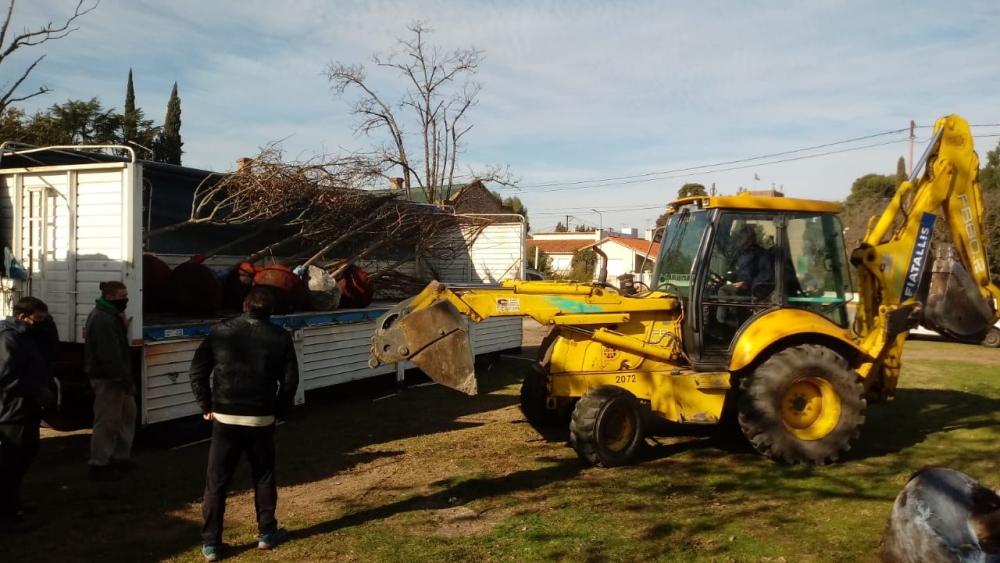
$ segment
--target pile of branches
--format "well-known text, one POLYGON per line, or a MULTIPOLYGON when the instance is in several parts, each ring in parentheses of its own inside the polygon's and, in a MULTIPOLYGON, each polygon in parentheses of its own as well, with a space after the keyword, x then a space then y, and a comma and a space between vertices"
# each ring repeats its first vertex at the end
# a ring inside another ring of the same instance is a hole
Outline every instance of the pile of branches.
MULTIPOLYGON (((435 207, 409 202, 390 192, 374 192, 369 188, 385 176, 363 156, 330 159, 317 157, 307 162, 284 162, 279 148, 270 145, 253 159, 244 159, 236 172, 209 175, 195 188, 189 219, 146 232, 147 238, 195 225, 241 225, 284 230, 292 234, 247 256, 245 261, 253 263, 265 257, 284 256, 282 262, 289 266, 338 266, 332 273, 336 278, 353 263, 383 254, 397 257, 387 268, 392 270, 422 253, 443 261, 455 258, 466 252, 465 241, 475 237, 489 223, 481 218, 458 216, 435 207), (462 237, 447 236, 462 231, 462 237)), ((228 244, 211 251, 218 254, 227 248, 228 244)))

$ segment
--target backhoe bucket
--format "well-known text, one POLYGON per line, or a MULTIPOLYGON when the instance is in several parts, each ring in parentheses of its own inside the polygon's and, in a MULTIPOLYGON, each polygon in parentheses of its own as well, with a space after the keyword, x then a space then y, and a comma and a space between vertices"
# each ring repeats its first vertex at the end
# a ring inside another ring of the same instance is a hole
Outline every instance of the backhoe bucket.
POLYGON ((474 367, 474 359, 464 318, 450 302, 442 300, 413 312, 408 308, 409 302, 399 304, 379 319, 376 332, 372 339, 371 353, 380 363, 392 363, 409 360, 436 382, 470 395, 476 395, 477 389, 474 367))
POLYGON ((954 256, 954 247, 943 244, 941 249, 935 253, 921 324, 948 337, 960 340, 978 340, 984 337, 992 326, 993 306, 981 294, 975 281, 954 256))

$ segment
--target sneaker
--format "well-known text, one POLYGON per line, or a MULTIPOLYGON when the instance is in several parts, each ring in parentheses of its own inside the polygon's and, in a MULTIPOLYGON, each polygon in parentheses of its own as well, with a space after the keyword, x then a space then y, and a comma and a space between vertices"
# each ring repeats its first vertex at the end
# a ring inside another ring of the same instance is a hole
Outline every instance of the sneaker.
POLYGON ((116 468, 109 464, 104 466, 92 465, 88 465, 88 475, 90 479, 98 481, 115 481, 123 479, 123 474, 116 468))
POLYGON ((287 531, 283 528, 279 528, 275 532, 264 534, 260 534, 258 537, 258 549, 267 550, 271 549, 280 544, 288 540, 288 536, 287 531))
POLYGON ((211 544, 207 545, 203 545, 202 550, 202 554, 207 562, 215 562, 220 561, 221 557, 220 550, 221 552, 220 546, 216 544, 211 544))

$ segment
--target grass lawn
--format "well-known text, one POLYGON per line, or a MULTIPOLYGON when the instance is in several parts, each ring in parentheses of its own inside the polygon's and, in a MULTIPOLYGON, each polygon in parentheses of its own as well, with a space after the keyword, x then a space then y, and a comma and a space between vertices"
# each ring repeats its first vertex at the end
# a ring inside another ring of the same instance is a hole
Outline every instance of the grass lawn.
MULTIPOLYGON (((523 421, 517 405, 522 359, 503 359, 480 371, 480 396, 470 398, 437 386, 408 387, 395 394, 391 384, 346 386, 310 394, 307 405, 278 430, 279 519, 293 540, 270 553, 254 550, 256 532, 247 466, 242 466, 227 511, 226 536, 232 561, 685 561, 876 561, 876 548, 895 497, 912 471, 928 463, 955 467, 995 487, 1000 469, 995 443, 1000 435, 1000 350, 940 342, 911 341, 906 348, 900 388, 895 402, 870 406, 860 439, 842 462, 831 466, 783 466, 758 456, 730 427, 666 427, 633 467, 596 469, 581 462, 560 436, 544 439, 523 421)), ((141 468, 120 483, 94 483, 85 479, 88 433, 46 433, 40 456, 25 484, 25 498, 37 506, 35 531, 2 538, 2 561, 199 561, 200 495, 208 443, 178 448, 169 447, 204 431, 176 426, 147 433, 135 453, 141 468)))

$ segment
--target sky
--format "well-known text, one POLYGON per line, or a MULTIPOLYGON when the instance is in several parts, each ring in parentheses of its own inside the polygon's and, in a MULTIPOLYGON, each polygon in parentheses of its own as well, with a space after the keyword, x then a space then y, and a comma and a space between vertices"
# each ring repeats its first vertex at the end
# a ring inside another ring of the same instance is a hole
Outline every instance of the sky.
MULTIPOLYGON (((16 54, 0 63, 0 86, 8 83, 39 54, 46 55, 21 88, 24 94, 44 85, 52 91, 16 106, 31 112, 70 100, 99 98, 105 108, 122 109, 128 72, 132 69, 138 107, 162 124, 171 88, 177 82, 182 110, 183 165, 218 171, 234 170, 237 158, 257 155, 268 144, 278 142, 290 160, 356 152, 386 140, 356 135, 350 105, 356 95, 336 96, 323 73, 331 63, 362 64, 385 99, 399 99, 404 85, 396 76, 379 74, 370 64, 373 53, 388 53, 413 22, 423 21, 433 29, 427 41, 446 50, 479 48, 485 55, 475 79, 483 85, 477 103, 470 111, 459 172, 474 173, 490 165, 508 166, 517 186, 488 186, 505 196, 518 196, 527 208, 532 232, 552 231, 558 221, 615 229, 650 227, 684 183, 697 182, 727 195, 743 189, 782 189, 787 196, 843 201, 855 180, 868 173, 894 174, 899 157, 910 158, 909 122, 916 122, 913 156, 919 160, 936 118, 956 112, 971 123, 981 160, 1000 140, 1000 9, 994 0, 955 0, 944 2, 825 0, 722 1, 476 0, 100 0, 96 9, 79 19, 74 34, 16 54)), ((35 28, 70 14, 77 0, 17 0, 10 31, 35 28)))

